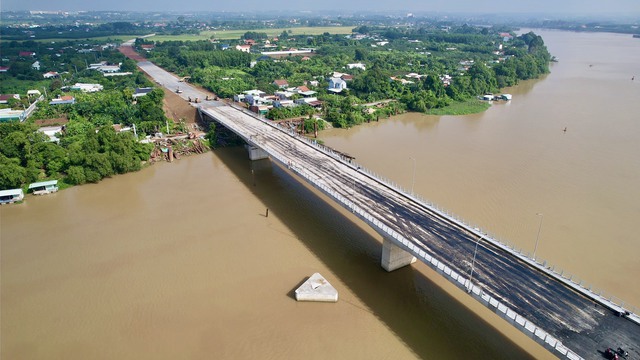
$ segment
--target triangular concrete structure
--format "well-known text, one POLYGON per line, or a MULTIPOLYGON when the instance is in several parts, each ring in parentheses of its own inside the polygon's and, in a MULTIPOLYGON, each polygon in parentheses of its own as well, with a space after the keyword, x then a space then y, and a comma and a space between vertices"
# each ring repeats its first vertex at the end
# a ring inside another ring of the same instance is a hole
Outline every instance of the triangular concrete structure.
POLYGON ((297 289, 295 291, 295 296, 297 301, 336 302, 338 299, 338 292, 325 278, 318 273, 315 273, 297 289))

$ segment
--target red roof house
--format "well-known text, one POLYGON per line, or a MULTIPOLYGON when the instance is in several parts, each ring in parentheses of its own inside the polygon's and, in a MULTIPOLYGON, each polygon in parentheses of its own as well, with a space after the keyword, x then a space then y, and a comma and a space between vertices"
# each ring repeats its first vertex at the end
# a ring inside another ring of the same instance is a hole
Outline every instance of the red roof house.
POLYGON ((284 88, 288 86, 288 81, 283 79, 273 80, 273 84, 281 88, 284 88))

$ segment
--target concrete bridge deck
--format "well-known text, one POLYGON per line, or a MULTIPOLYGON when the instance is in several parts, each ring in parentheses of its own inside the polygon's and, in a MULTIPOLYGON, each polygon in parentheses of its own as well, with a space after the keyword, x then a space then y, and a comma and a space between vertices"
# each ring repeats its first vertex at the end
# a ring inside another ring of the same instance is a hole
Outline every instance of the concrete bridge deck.
MULTIPOLYGON (((631 358, 640 358, 640 327, 637 315, 617 316, 625 311, 622 307, 607 300, 473 229, 467 227, 411 195, 384 182, 330 150, 317 145, 271 123, 238 109, 215 102, 198 103, 202 114, 213 119, 244 138, 257 151, 286 167, 355 214, 382 235, 392 255, 400 253, 401 262, 410 263, 406 255, 414 256, 435 269, 452 282, 559 357, 597 359, 603 358, 602 352, 609 347, 621 347, 629 351, 631 358)), ((170 89, 178 86, 178 80, 150 63, 140 64, 141 68, 170 89)), ((203 94, 185 84, 180 83, 184 96, 203 98, 203 94)))

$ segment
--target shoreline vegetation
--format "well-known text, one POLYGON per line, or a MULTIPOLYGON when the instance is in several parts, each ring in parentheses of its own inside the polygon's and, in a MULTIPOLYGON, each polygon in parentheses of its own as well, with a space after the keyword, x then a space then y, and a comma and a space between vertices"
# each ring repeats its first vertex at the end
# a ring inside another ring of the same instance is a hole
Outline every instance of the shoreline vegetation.
MULTIPOLYGON (((138 37, 135 42, 137 53, 218 98, 232 100, 252 89, 261 94, 246 102, 246 107, 271 119, 297 122, 302 133, 312 133, 327 127, 346 128, 408 112, 417 112, 432 115, 464 115, 485 111, 491 105, 476 99, 479 95, 498 92, 501 88, 548 73, 551 58, 541 37, 531 32, 517 37, 508 27, 474 27, 467 24, 443 27, 437 24, 425 24, 419 28, 382 26, 285 28, 225 31, 237 38, 223 41, 215 38, 216 31, 202 33, 208 40, 186 41, 158 41, 161 37, 138 37), (264 55, 264 51, 281 51, 275 56, 264 55), (334 34, 325 31, 342 29, 334 34), (316 34, 306 34, 312 28, 316 34)), ((185 103, 168 89, 160 89, 137 68, 136 61, 120 53, 116 44, 85 40, 48 42, 29 40, 0 42, 6 66, 0 76, 0 94, 12 94, 1 108, 15 112, 32 106, 36 108, 25 122, 0 120, 0 189, 22 188, 31 182, 55 179, 60 181, 60 188, 87 183, 95 183, 106 177, 138 170, 161 158, 172 160, 171 141, 165 141, 160 152, 153 140, 169 134, 182 134, 191 141, 203 137, 205 142, 219 139, 212 129, 205 137, 206 128, 199 128, 194 116, 183 115, 185 103), (111 76, 107 71, 117 71, 119 76, 111 76), (91 85, 94 90, 86 91, 85 85, 91 85)), ((130 34, 133 25, 118 23, 98 26, 97 33, 118 28, 122 34, 130 34)))

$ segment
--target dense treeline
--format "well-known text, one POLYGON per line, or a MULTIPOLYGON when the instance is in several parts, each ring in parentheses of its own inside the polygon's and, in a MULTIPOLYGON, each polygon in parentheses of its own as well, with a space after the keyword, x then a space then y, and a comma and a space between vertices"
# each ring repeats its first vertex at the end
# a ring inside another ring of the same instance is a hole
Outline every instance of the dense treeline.
MULTIPOLYGON (((238 51, 225 51, 218 49, 216 45, 208 41, 196 41, 192 42, 184 41, 168 41, 155 48, 151 58, 160 66, 174 72, 181 73, 192 70, 196 68, 205 68, 209 66, 213 66, 229 68, 249 67, 252 59, 251 55, 247 53, 238 51)), ((138 40, 136 44, 141 44, 143 40, 138 40)))
POLYGON ((116 132, 112 125, 135 126, 138 137, 161 131, 169 125, 162 108, 164 93, 161 89, 154 89, 146 95, 136 99, 132 96, 136 87, 151 87, 151 83, 136 67, 135 62, 126 59, 114 49, 87 54, 77 52, 77 48, 87 48, 83 43, 67 42, 40 47, 38 43, 1 43, 2 49, 14 52, 25 50, 36 52, 35 58, 14 58, 10 64, 11 68, 20 68, 23 62, 29 66, 37 59, 42 67, 40 71, 35 71, 39 78, 19 80, 17 75, 11 71, 1 75, 0 92, 22 94, 21 100, 12 101, 9 106, 21 109, 35 99, 25 96, 27 89, 39 89, 46 96, 26 122, 0 122, 0 189, 23 187, 28 183, 47 179, 61 179, 64 183, 72 185, 98 181, 105 177, 137 170, 148 160, 153 146, 138 142, 133 131, 116 132), (128 76, 105 77, 99 71, 86 69, 88 62, 104 61, 121 64, 121 70, 133 72, 128 76), (36 120, 57 119, 48 121, 64 123, 64 129, 57 136, 59 141, 55 142, 37 129, 36 120), (69 91, 68 87, 77 82, 98 83, 104 86, 104 90, 93 93, 69 91), (61 96, 73 96, 76 103, 51 105, 49 100, 61 96), (52 79, 42 79, 43 71, 59 71, 60 77, 52 79), (72 66, 73 71, 65 71, 69 62, 72 66))
POLYGON ((31 123, 0 123, 0 189, 19 188, 28 183, 48 178, 63 178, 67 184, 82 184, 88 182, 97 182, 103 178, 140 169, 142 162, 148 160, 152 145, 139 143, 130 132, 116 133, 112 126, 99 127, 97 133, 94 125, 85 121, 71 121, 59 144, 52 142, 31 123))

